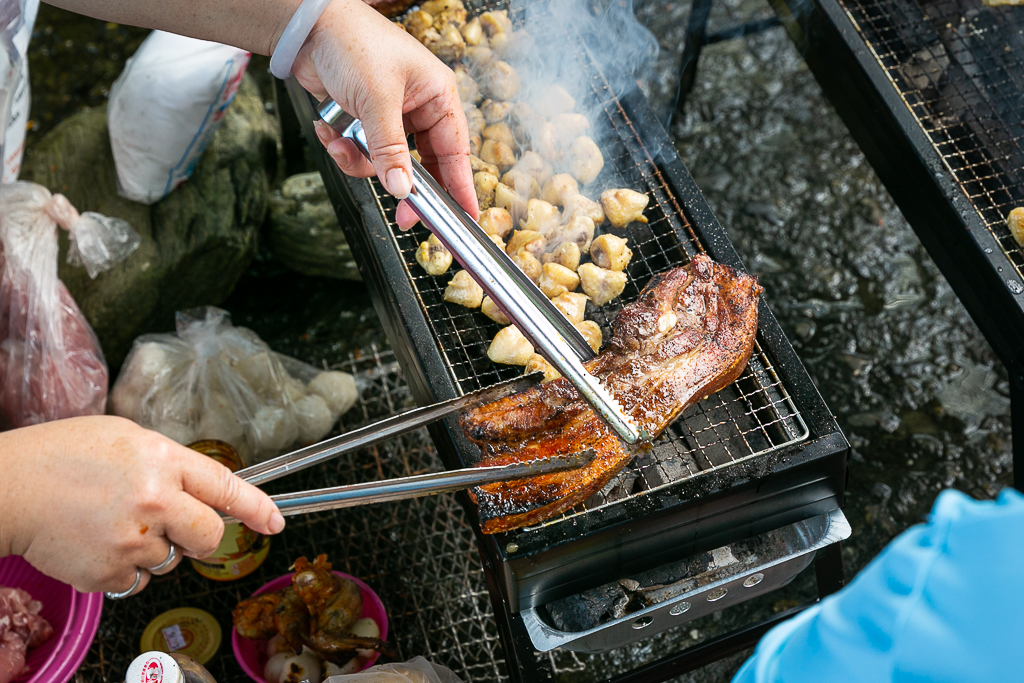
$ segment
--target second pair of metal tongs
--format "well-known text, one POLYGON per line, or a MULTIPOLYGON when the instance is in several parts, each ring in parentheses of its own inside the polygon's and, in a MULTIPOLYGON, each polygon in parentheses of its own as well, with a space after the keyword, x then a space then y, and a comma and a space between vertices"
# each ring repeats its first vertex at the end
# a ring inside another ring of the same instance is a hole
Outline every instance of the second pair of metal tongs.
MULTIPOLYGON (((512 260, 421 165, 413 158, 412 191, 406 200, 422 222, 473 277, 486 293, 548 362, 573 384, 579 393, 605 421, 623 442, 632 444, 649 439, 623 410, 616 400, 584 366, 583 362, 594 357, 593 351, 579 332, 512 260)), ((370 154, 365 132, 360 121, 351 117, 334 100, 326 99, 318 108, 318 115, 344 137, 349 138, 368 159, 370 154)))
MULTIPOLYGON (((277 495, 271 497, 284 516, 451 492, 489 483, 508 481, 580 468, 590 463, 596 455, 592 449, 575 454, 501 466, 471 468, 277 495)), ((336 457, 343 453, 373 445, 424 426, 458 412, 489 403, 536 385, 542 377, 541 372, 512 379, 445 402, 415 409, 238 471, 235 475, 252 484, 262 484, 336 457)), ((222 515, 227 522, 238 521, 229 516, 222 515)))

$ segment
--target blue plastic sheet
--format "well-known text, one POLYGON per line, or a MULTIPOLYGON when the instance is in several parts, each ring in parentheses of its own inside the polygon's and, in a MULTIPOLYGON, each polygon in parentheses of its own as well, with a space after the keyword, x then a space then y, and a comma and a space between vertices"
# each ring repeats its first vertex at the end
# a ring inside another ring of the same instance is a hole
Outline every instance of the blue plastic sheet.
POLYGON ((770 631, 734 678, 733 683, 796 683, 925 682, 988 683, 1024 680, 1021 653, 1024 649, 1024 496, 1008 488, 994 501, 976 501, 956 491, 944 491, 937 499, 927 523, 913 527, 896 538, 847 588, 770 631))

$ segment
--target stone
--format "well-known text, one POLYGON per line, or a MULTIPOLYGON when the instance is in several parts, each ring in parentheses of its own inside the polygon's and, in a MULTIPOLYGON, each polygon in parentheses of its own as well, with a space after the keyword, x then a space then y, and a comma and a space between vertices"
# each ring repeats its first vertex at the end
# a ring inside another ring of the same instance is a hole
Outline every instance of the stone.
POLYGON ((21 177, 66 195, 79 211, 93 211, 127 220, 140 235, 143 243, 127 260, 92 280, 83 269, 65 263, 68 241, 62 233, 58 272, 97 334, 113 377, 138 334, 173 331, 175 310, 220 303, 229 295, 256 254, 259 230, 265 218, 270 185, 277 172, 281 141, 278 120, 267 112, 255 82, 246 76, 214 137, 189 180, 151 207, 118 196, 116 172, 111 152, 105 107, 90 108, 71 116, 47 134, 27 154, 21 177))
POLYGON ((266 242, 273 255, 286 266, 304 275, 352 280, 361 280, 360 274, 335 212, 329 200, 319 173, 304 173, 289 177, 270 199, 269 217, 266 232, 266 242))

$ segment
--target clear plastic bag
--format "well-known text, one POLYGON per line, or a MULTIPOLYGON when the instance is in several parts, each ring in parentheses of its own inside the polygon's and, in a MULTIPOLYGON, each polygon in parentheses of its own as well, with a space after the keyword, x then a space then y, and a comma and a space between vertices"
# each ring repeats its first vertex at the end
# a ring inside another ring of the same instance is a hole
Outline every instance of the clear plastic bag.
POLYGON ((127 257, 138 246, 140 239, 127 223, 96 214, 79 215, 63 195, 53 195, 44 187, 30 182, 17 182, 0 187, 0 241, 3 247, 0 286, 0 408, 6 427, 20 427, 68 417, 103 413, 106 401, 108 384, 107 368, 98 341, 79 308, 57 275, 58 225, 69 231, 72 244, 68 259, 85 266, 92 277, 127 257))
POLYGON ((334 676, 326 679, 324 683, 463 683, 460 679, 446 667, 431 663, 423 657, 415 657, 407 662, 386 664, 374 666, 354 674, 334 676))
POLYGON ((185 444, 204 439, 221 439, 237 449, 247 464, 260 462, 293 448, 319 441, 329 433, 339 417, 352 406, 359 395, 354 378, 347 373, 321 370, 274 352, 250 329, 232 326, 228 312, 212 307, 177 313, 176 334, 143 335, 136 340, 111 393, 110 411, 185 444))

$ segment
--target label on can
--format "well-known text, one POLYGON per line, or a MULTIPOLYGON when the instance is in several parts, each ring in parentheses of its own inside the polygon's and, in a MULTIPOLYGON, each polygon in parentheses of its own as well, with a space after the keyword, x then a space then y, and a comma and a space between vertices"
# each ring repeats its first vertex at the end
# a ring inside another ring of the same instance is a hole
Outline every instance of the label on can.
POLYGON ((211 556, 201 560, 190 558, 190 563, 199 574, 209 579, 220 581, 228 581, 238 579, 249 575, 261 565, 269 553, 269 539, 241 524, 227 524, 225 528, 223 537, 215 552, 211 556))
MULTIPOLYGON (((224 534, 220 543, 212 555, 201 560, 190 558, 190 563, 197 573, 209 579, 219 581, 230 581, 248 576, 262 564, 269 552, 269 539, 238 523, 225 526, 224 534)), ((189 447, 214 459, 236 472, 242 465, 242 461, 236 450, 225 442, 217 440, 203 440, 189 445, 189 447)))
MULTIPOLYGON (((212 615, 200 609, 186 607, 173 609, 159 615, 149 623, 143 633, 140 643, 140 650, 185 654, 201 664, 205 664, 213 658, 220 646, 222 638, 221 626, 212 615)), ((158 681, 149 681, 145 683, 161 683, 158 681)))
POLYGON ((149 651, 132 661, 125 676, 125 683, 183 683, 183 675, 177 663, 166 654, 156 651, 149 651))

